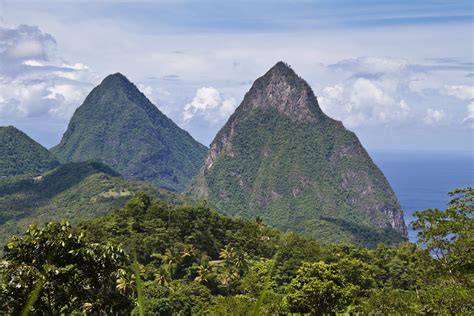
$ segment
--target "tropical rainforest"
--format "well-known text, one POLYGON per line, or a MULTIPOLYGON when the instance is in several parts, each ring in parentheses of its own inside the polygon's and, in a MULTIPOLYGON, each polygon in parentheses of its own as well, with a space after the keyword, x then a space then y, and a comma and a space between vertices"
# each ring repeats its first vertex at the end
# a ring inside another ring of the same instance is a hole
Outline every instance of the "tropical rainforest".
POLYGON ((73 226, 66 221, 30 226, 23 235, 13 236, 5 246, 0 268, 0 309, 7 314, 61 315, 88 313, 108 315, 174 315, 209 314, 262 315, 295 313, 317 315, 331 313, 469 314, 474 308, 474 217, 474 188, 464 188, 450 192, 452 199, 445 210, 431 209, 417 212, 413 227, 418 230, 419 244, 403 242, 395 246, 378 245, 375 250, 346 244, 328 244, 304 238, 290 231, 284 232, 264 225, 259 217, 252 220, 224 216, 210 209, 205 202, 189 205, 172 205, 142 193, 135 194, 123 207, 96 218, 85 220, 73 226))

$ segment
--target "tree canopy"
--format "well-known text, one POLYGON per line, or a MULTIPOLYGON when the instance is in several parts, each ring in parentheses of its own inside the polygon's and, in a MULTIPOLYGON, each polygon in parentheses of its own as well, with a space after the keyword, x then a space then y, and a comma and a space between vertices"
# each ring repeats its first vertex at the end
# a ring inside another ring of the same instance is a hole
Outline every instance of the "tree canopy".
POLYGON ((123 208, 115 210, 101 217, 84 221, 76 229, 65 222, 48 224, 44 227, 31 226, 24 236, 14 236, 6 246, 0 272, 0 297, 2 312, 18 313, 34 292, 35 284, 42 284, 37 300, 33 306, 33 312, 53 311, 53 314, 93 312, 108 314, 119 311, 124 314, 138 313, 139 300, 144 314, 251 314, 256 311, 261 315, 296 313, 322 314, 331 313, 368 313, 441 314, 468 313, 474 309, 472 254, 472 234, 473 189, 454 190, 453 199, 446 210, 429 210, 417 212, 415 225, 420 235, 420 245, 404 242, 396 246, 379 245, 375 250, 344 244, 325 244, 304 238, 292 232, 283 232, 266 226, 259 220, 246 220, 224 216, 209 209, 206 204, 172 206, 141 193, 134 196, 123 208), (138 261, 137 269, 132 269, 130 259, 136 253, 138 261), (138 287, 142 293, 141 300, 137 298, 138 287))

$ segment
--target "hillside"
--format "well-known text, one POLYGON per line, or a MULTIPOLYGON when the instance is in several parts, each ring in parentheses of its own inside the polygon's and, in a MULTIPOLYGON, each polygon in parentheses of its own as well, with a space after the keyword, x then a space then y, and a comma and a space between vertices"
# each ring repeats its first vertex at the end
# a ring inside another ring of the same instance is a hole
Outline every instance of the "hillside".
POLYGON ((25 174, 37 174, 51 169, 57 166, 58 162, 50 152, 21 131, 12 126, 7 126, 5 127, 0 127, 0 178, 25 174))
POLYGON ((347 242, 371 246, 381 242, 392 243, 399 242, 406 237, 407 232, 398 200, 388 182, 378 167, 373 162, 355 134, 345 128, 341 122, 331 119, 322 112, 310 86, 284 63, 279 62, 263 76, 256 80, 240 105, 211 143, 209 154, 200 172, 191 185, 190 192, 202 199, 207 199, 211 206, 226 214, 252 218, 259 216, 268 224, 284 229, 296 230, 306 236, 329 242, 347 242))
POLYGON ((120 73, 107 76, 98 87, 94 88, 74 114, 60 143, 51 150, 62 162, 75 162, 91 160, 100 161, 116 170, 126 178, 151 182, 155 185, 173 191, 182 191, 189 183, 192 177, 196 175, 207 153, 207 148, 193 139, 190 134, 180 128, 154 106, 138 88, 120 73))
POLYGON ((171 203, 175 203, 182 200, 178 195, 156 188, 150 184, 123 179, 117 172, 102 164, 95 162, 82 162, 61 165, 55 169, 34 177, 30 176, 9 177, 0 179, 0 247, 9 235, 23 231, 30 224, 35 223, 39 224, 62 219, 67 219, 74 223, 87 218, 101 215, 115 208, 122 207, 131 196, 137 192, 143 192, 165 200, 171 203))

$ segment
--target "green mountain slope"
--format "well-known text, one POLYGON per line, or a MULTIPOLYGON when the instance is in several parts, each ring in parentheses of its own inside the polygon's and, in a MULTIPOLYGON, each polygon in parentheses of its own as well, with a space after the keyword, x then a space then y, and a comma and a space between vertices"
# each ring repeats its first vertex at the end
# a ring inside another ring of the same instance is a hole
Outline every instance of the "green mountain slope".
POLYGON ((57 166, 58 162, 50 152, 21 131, 12 126, 7 126, 5 127, 0 127, 0 178, 10 176, 14 176, 24 174, 37 174, 53 168, 57 166))
POLYGON ((190 134, 180 128, 162 113, 126 78, 118 73, 106 77, 101 84, 92 90, 83 103, 75 112, 59 145, 52 148, 52 152, 63 162, 74 162, 91 160, 103 162, 119 172, 126 178, 138 180, 146 180, 160 187, 175 191, 182 191, 188 184, 192 177, 196 175, 207 153, 207 148, 193 139, 190 134))
POLYGON ((347 242, 370 245, 383 241, 389 243, 402 241, 406 236, 406 227, 403 218, 403 214, 395 195, 385 177, 363 148, 355 134, 345 129, 342 123, 327 117, 320 109, 317 100, 308 84, 284 63, 279 62, 261 78, 257 79, 242 102, 211 144, 209 154, 200 172, 191 185, 190 192, 209 201, 210 205, 225 213, 249 218, 259 216, 270 224, 283 229, 292 229, 308 236, 329 242, 347 242))
POLYGON ((102 164, 95 162, 81 162, 62 165, 37 177, 25 176, 0 178, 0 247, 9 235, 23 231, 31 223, 43 223, 56 220, 67 219, 73 222, 101 215, 115 208, 123 206, 130 196, 138 192, 146 192, 151 195, 165 200, 171 203, 175 203, 183 200, 176 194, 158 189, 151 184, 123 179, 117 172, 102 164))

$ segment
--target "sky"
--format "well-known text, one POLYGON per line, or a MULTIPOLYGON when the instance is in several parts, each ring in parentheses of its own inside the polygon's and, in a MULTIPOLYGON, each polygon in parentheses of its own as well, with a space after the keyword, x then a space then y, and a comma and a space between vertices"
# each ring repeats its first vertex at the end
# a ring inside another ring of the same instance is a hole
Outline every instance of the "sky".
POLYGON ((0 0, 0 125, 14 125, 48 148, 58 143, 72 115, 93 87, 109 74, 119 72, 128 77, 159 109, 203 144, 208 145, 241 101, 254 81, 280 60, 285 61, 311 85, 324 112, 355 132, 369 151, 415 151, 474 152, 474 1, 376 1, 370 0, 348 1, 179 1, 46 1, 0 0))

